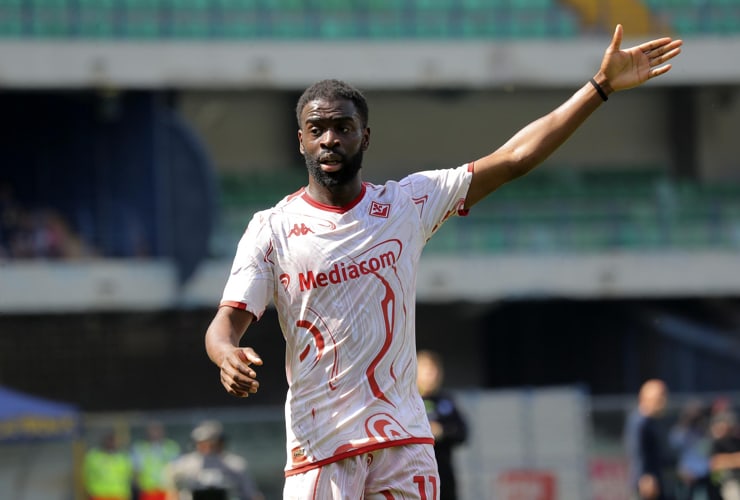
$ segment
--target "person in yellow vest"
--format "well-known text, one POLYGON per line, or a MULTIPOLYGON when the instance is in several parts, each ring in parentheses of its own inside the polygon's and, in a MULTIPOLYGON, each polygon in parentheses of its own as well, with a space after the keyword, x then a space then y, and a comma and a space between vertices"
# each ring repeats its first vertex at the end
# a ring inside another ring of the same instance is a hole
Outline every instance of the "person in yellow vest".
POLYGON ((165 500, 167 494, 164 482, 164 471, 168 464, 180 455, 180 447, 178 443, 167 437, 164 426, 159 422, 151 422, 147 425, 146 434, 146 439, 135 443, 132 450, 132 456, 135 473, 135 485, 138 492, 138 500, 165 500))
POLYGON ((89 500, 130 500, 132 496, 133 466, 129 454, 120 449, 117 437, 113 431, 107 431, 103 436, 99 447, 92 448, 85 454, 82 469, 84 487, 89 500))

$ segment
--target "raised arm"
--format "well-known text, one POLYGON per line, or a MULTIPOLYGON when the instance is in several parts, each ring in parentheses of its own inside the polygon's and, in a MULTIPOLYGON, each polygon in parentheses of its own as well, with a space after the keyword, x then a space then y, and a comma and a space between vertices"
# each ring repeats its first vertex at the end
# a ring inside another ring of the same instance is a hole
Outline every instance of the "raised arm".
POLYGON ((256 373, 250 365, 262 365, 262 361, 258 354, 250 347, 239 347, 239 342, 254 318, 250 312, 228 306, 222 306, 218 310, 207 330, 205 337, 206 350, 209 357, 220 369, 221 382, 228 393, 238 397, 247 397, 251 394, 256 393, 259 387, 259 383, 256 379, 256 373))
POLYGON ((682 41, 667 37, 655 39, 624 50, 620 48, 623 36, 622 25, 617 25, 610 45, 606 50, 599 70, 591 81, 587 82, 566 101, 554 110, 524 127, 494 152, 476 161, 472 180, 465 206, 469 208, 500 186, 527 173, 542 162, 567 140, 571 135, 613 92, 637 86, 670 70, 672 65, 666 63, 680 53, 682 41))

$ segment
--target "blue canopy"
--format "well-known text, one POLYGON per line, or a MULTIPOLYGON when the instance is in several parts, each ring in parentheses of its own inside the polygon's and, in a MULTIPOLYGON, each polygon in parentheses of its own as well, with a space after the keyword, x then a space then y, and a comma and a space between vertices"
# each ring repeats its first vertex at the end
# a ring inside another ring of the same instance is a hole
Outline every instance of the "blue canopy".
POLYGON ((72 438, 78 435, 80 416, 78 409, 72 405, 48 400, 6 388, 0 386, 0 442, 59 439, 72 438))

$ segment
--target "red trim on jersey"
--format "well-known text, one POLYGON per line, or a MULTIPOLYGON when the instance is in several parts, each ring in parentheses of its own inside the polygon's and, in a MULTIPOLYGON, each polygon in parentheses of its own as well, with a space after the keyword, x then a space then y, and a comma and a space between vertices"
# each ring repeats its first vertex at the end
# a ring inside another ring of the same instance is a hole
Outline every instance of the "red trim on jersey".
POLYGON ((339 207, 323 204, 313 199, 305 189, 301 194, 302 199, 316 208, 327 211, 338 213, 344 213, 355 207, 363 198, 366 192, 366 185, 363 181, 361 188, 361 191, 357 197, 345 206, 339 207))
POLYGON ((236 309, 247 310, 247 304, 243 302, 225 300, 220 303, 219 307, 224 306, 226 306, 231 307, 236 309))
POLYGON ((314 500, 319 500, 318 497, 318 493, 319 481, 321 474, 321 470, 317 473, 313 487, 313 491, 311 497, 314 500))
POLYGON ((434 438, 423 438, 415 437, 411 438, 379 442, 364 446, 345 452, 337 454, 329 458, 310 463, 291 469, 285 471, 285 477, 291 476, 306 472, 313 469, 351 457, 381 449, 412 444, 425 444, 434 445, 434 438))
POLYGON ((305 187, 301 187, 300 189, 293 193, 285 197, 289 201, 301 195, 302 195, 305 190, 305 187))
POLYGON ((259 321, 260 317, 252 311, 248 309, 248 305, 246 303, 242 302, 225 300, 220 303, 218 307, 230 307, 246 311, 252 314, 254 321, 259 321))

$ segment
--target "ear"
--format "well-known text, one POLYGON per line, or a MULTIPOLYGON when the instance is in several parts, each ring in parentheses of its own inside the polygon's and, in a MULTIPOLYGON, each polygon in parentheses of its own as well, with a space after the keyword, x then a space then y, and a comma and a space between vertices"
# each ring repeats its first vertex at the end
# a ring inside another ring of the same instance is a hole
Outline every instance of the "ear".
POLYGON ((364 131, 364 136, 361 144, 361 148, 363 152, 367 150, 369 148, 370 138, 370 128, 366 127, 364 131))
POLYGON ((301 155, 305 155, 305 151, 304 147, 302 143, 302 133, 301 129, 298 129, 299 153, 300 152, 301 155))

